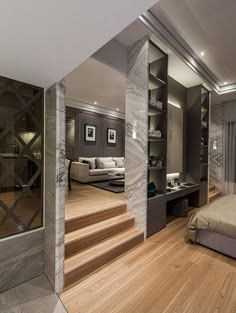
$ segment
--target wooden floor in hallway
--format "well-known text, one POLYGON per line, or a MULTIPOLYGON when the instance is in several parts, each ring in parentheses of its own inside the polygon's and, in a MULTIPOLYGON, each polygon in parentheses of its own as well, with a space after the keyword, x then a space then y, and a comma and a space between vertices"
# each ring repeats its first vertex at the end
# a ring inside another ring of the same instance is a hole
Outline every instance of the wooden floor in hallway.
POLYGON ((217 313, 236 313, 236 261, 200 245, 193 245, 188 242, 186 228, 188 218, 179 218, 169 224, 166 229, 151 237, 143 243, 94 274, 79 283, 74 285, 61 293, 60 297, 69 313, 114 313, 118 312, 127 313, 146 313, 150 312, 157 313, 217 313))

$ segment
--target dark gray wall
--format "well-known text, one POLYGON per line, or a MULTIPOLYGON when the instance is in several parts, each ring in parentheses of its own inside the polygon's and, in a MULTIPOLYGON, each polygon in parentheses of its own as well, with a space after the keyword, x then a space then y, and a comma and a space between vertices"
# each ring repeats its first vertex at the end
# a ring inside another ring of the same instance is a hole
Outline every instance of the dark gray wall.
POLYGON ((76 159, 79 157, 110 156, 124 156, 125 140, 125 127, 124 120, 96 113, 88 112, 81 110, 67 107, 67 120, 66 125, 67 129, 66 138, 66 154, 67 158, 71 158, 76 159), (85 124, 96 125, 96 142, 85 142, 84 137, 85 124), (117 144, 107 144, 107 129, 112 128, 117 130, 117 144))
MULTIPOLYGON (((187 88, 186 88, 178 82, 172 78, 173 77, 168 76, 168 103, 176 104, 180 105, 180 106, 183 111, 183 138, 182 143, 183 141, 183 147, 180 148, 183 152, 183 164, 182 179, 185 180, 186 166, 186 125, 187 117, 186 113, 187 113, 186 109, 187 101, 187 88)), ((172 127, 170 121, 168 124, 168 128, 172 127)), ((175 155, 172 154, 172 157, 175 158, 175 155)))

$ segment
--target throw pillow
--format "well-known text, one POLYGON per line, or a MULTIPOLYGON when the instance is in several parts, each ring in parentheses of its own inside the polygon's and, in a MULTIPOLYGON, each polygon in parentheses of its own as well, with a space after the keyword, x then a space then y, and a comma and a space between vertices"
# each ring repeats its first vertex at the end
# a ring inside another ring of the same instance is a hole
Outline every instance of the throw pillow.
POLYGON ((119 168, 124 168, 125 167, 124 160, 125 159, 118 159, 114 162, 116 163, 116 167, 119 168))
POLYGON ((97 157, 95 161, 96 163, 96 167, 99 169, 104 169, 104 163, 98 158, 97 157))
POLYGON ((92 169, 92 162, 87 160, 83 160, 81 163, 89 164, 89 169, 92 169))
POLYGON ((95 169, 96 167, 95 161, 95 157, 93 158, 89 158, 79 157, 78 161, 81 163, 83 162, 83 160, 91 162, 89 164, 91 165, 91 169, 95 169))

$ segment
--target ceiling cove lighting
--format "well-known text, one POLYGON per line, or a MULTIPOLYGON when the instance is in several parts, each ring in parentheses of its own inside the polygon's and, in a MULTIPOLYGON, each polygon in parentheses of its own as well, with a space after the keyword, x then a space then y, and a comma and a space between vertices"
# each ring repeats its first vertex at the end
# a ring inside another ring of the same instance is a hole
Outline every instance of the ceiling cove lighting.
POLYGON ((119 108, 116 108, 116 111, 119 111, 119 108))
POLYGON ((201 51, 200 54, 201 56, 205 56, 205 51, 201 51))
POLYGON ((97 105, 97 101, 94 101, 94 105, 97 105))
POLYGON ((226 81, 225 80, 224 85, 227 85, 229 83, 226 81))

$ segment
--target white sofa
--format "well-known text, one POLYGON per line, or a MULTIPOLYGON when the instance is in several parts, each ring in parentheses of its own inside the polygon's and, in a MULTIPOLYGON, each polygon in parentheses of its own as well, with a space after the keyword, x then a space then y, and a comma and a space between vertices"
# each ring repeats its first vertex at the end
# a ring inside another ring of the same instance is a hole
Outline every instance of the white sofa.
POLYGON ((119 173, 124 174, 125 172, 125 167, 120 167, 120 161, 118 160, 123 160, 123 164, 124 162, 124 157, 114 158, 116 157, 92 158, 86 158, 80 157, 77 162, 72 162, 70 175, 73 180, 83 183, 87 183, 91 182, 108 180, 111 179, 111 175, 108 175, 114 173, 119 173), (98 168, 96 159, 100 161, 100 165, 104 168, 98 168), (82 163, 84 162, 90 162, 88 163, 82 163))

